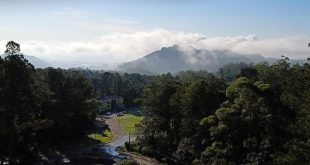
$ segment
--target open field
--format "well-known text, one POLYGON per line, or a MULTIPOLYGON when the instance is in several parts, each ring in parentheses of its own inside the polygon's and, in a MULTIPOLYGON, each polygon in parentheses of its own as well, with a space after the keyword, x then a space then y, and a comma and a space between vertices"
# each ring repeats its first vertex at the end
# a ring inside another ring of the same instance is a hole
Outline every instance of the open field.
POLYGON ((93 133, 88 135, 88 137, 94 139, 94 140, 98 140, 103 143, 111 142, 113 139, 113 138, 112 134, 110 130, 107 129, 105 130, 101 133, 93 133))
POLYGON ((135 125, 139 123, 140 123, 143 118, 143 116, 141 116, 133 114, 125 114, 125 115, 117 117, 116 118, 116 119, 123 129, 124 128, 128 133, 133 134, 135 134, 136 130, 135 125))

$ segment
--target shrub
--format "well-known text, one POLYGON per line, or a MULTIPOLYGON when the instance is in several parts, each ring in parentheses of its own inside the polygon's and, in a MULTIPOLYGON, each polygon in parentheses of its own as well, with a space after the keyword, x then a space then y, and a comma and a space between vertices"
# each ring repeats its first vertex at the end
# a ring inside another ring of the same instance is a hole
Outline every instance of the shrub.
POLYGON ((114 165, 139 165, 135 160, 131 159, 126 159, 122 160, 118 162, 114 163, 114 165))

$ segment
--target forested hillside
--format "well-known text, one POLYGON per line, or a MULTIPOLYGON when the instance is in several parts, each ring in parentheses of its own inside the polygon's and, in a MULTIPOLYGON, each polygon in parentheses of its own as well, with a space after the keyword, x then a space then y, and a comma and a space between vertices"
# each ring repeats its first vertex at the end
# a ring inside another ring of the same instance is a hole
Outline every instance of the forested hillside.
MULTIPOLYGON (((210 72, 216 72, 222 67, 226 65, 230 65, 232 63, 243 63, 245 64, 266 62, 271 64, 280 59, 274 58, 267 58, 259 54, 242 54, 238 53, 228 50, 215 50, 197 49, 191 46, 182 46, 174 45, 170 47, 164 47, 159 50, 155 51, 140 58, 136 60, 129 62, 123 64, 118 67, 121 71, 132 73, 137 73, 149 75, 164 74, 169 72, 173 74, 177 73, 184 70, 192 70, 196 71, 201 70, 207 70, 210 72)), ((292 59, 290 63, 300 63, 302 64, 306 62, 306 60, 298 59, 292 59)))
POLYGON ((144 92, 143 99, 143 112, 145 117, 138 128, 139 135, 134 149, 145 154, 153 156, 171 164, 280 164, 308 164, 310 151, 309 131, 310 109, 310 64, 298 65, 290 65, 288 58, 284 58, 271 65, 264 63, 243 67, 235 67, 241 71, 236 75, 225 76, 225 68, 220 70, 221 75, 230 82, 211 74, 203 76, 198 72, 188 72, 193 77, 191 82, 187 76, 186 80, 167 74, 158 77, 148 85, 144 92))

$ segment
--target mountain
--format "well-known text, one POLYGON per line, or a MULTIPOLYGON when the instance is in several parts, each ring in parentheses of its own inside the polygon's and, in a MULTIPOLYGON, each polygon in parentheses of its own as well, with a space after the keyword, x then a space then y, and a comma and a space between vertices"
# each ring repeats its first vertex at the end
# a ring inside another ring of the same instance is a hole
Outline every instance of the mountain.
POLYGON ((37 68, 44 68, 51 67, 53 66, 49 63, 41 59, 34 56, 32 56, 24 55, 25 58, 37 68))
MULTIPOLYGON (((33 64, 35 68, 45 68, 50 67, 53 65, 41 59, 34 56, 30 56, 28 55, 22 54, 24 57, 25 58, 32 64, 33 64)), ((6 55, 4 54, 0 56, 4 58, 6 55)))
POLYGON ((119 70, 132 73, 151 74, 158 74, 170 72, 170 73, 174 73, 178 72, 182 70, 207 70, 211 72, 215 72, 221 67, 229 63, 235 63, 239 62, 250 63, 254 63, 266 61, 275 61, 275 59, 266 58, 258 54, 253 54, 249 55, 236 53, 228 50, 217 50, 211 51, 203 49, 197 49, 190 46, 186 46, 182 47, 177 45, 170 47, 165 47, 157 51, 151 53, 143 57, 138 59, 131 62, 125 63, 119 66, 119 70))

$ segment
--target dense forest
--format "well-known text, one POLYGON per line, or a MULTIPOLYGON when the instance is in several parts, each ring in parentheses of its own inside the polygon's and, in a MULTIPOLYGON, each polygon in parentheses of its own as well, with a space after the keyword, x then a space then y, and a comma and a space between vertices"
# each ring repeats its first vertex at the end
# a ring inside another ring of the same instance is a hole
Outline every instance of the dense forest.
POLYGON ((310 66, 309 62, 303 65, 290 65, 288 58, 284 57, 272 66, 265 63, 254 65, 229 65, 220 70, 218 76, 211 74, 207 75, 200 72, 182 72, 182 78, 168 74, 159 76, 146 87, 143 97, 143 111, 145 118, 138 127, 139 136, 133 149, 146 154, 159 158, 170 164, 229 164, 233 165, 244 164, 308 164, 310 160, 310 136, 309 131, 310 109, 310 66))
POLYGON ((141 97, 145 86, 153 77, 153 76, 142 75, 138 74, 133 74, 113 72, 99 71, 84 69, 71 69, 69 70, 77 71, 85 77, 91 82, 93 88, 94 96, 99 99, 105 96, 120 96, 124 98, 124 102, 125 108, 130 108, 139 105, 139 100, 136 100, 141 97))
POLYGON ((6 158, 13 164, 18 160, 24 163, 35 161, 41 152, 46 153, 84 136, 89 129, 93 126, 93 122, 96 116, 99 104, 98 99, 107 95, 116 95, 124 97, 124 102, 126 109, 139 104, 134 101, 141 96, 144 86, 152 77, 135 74, 124 74, 78 69, 71 69, 67 70, 56 68, 35 69, 33 65, 20 53, 20 45, 12 41, 7 44, 5 53, 6 57, 0 59, 0 160, 1 163, 6 158))
POLYGON ((144 118, 137 128, 137 139, 130 149, 158 159, 168 164, 229 164, 233 165, 244 164, 307 164, 310 160, 310 124, 310 59, 303 65, 289 63, 289 59, 285 57, 274 64, 270 65, 266 63, 252 64, 239 63, 226 65, 216 73, 209 73, 205 71, 183 71, 175 75, 168 74, 149 76, 114 72, 96 71, 84 69, 70 69, 66 70, 58 68, 35 69, 33 65, 26 60, 20 52, 20 45, 10 40, 6 47, 6 57, 0 59, 0 162, 6 159, 12 164, 20 161, 24 164, 30 164, 38 158, 41 153, 47 153, 65 144, 84 136, 93 125, 99 104, 98 100, 105 96, 115 95, 124 97, 124 101, 126 108, 141 106, 144 118))
POLYGON ((5 52, 7 56, 3 59, 0 59, 0 137, 0 157, 2 164, 5 157, 12 165, 18 160, 26 164, 35 160, 40 151, 47 152, 52 149, 84 134, 91 126, 96 113, 97 103, 93 95, 91 83, 83 76, 77 72, 51 68, 43 69, 35 69, 20 53, 20 45, 12 41, 7 44, 5 52))

